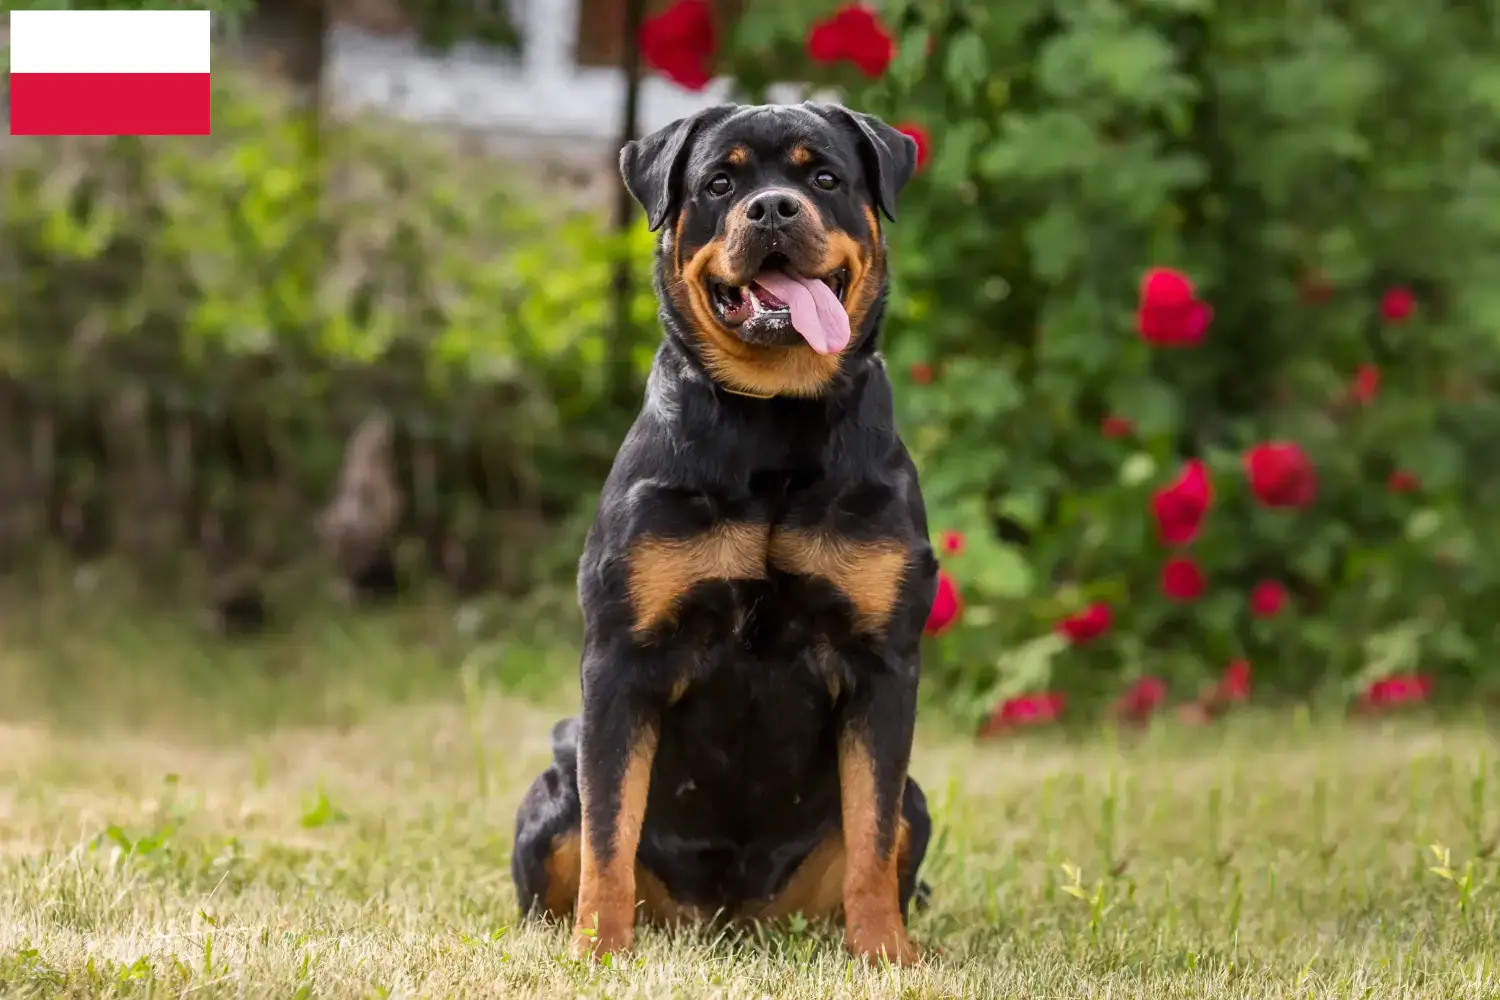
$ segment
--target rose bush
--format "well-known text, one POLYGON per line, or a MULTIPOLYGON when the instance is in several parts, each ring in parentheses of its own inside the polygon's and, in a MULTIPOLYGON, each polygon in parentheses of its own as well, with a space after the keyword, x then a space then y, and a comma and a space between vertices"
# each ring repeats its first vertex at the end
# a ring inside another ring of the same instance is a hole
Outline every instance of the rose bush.
POLYGON ((1500 470, 1487 456, 1499 432, 1500 286, 1490 278, 1500 252, 1500 102, 1489 82, 1500 74, 1495 25, 1458 9, 1424 16, 1420 33, 1393 0, 1285 17, 1277 11, 1221 10, 1199 0, 1107 0, 1063 13, 1035 0, 890 0, 881 4, 754 4, 724 37, 713 66, 754 99, 774 80, 804 80, 919 135, 924 161, 888 234, 897 258, 886 347, 906 438, 920 466, 945 583, 930 638, 929 689, 995 730, 1058 716, 1063 703, 1113 703, 1120 718, 1144 718, 1172 699, 1209 709, 1248 698, 1253 669, 1257 692, 1304 697, 1318 692, 1376 707, 1500 685, 1491 608, 1500 596, 1500 573, 1487 555, 1500 537, 1500 470))

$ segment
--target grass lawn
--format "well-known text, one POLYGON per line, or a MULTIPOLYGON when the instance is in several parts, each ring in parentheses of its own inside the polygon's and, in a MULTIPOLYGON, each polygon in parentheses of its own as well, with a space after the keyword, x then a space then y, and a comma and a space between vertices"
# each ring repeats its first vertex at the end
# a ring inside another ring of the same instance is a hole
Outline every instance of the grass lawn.
POLYGON ((59 612, 0 624, 0 996, 343 997, 389 996, 622 997, 1150 997, 1500 997, 1500 770, 1494 737, 1478 725, 1357 724, 1250 715, 1207 732, 1167 726, 1129 737, 1035 738, 983 745, 927 728, 913 764, 933 803, 938 831, 926 870, 934 902, 913 920, 916 938, 943 951, 918 970, 867 968, 845 959, 834 930, 814 925, 730 933, 645 931, 636 954, 603 969, 566 959, 563 928, 518 925, 507 867, 516 799, 545 760, 548 728, 571 697, 537 678, 568 660, 566 649, 488 642, 460 655, 437 615, 413 615, 235 647, 59 612))

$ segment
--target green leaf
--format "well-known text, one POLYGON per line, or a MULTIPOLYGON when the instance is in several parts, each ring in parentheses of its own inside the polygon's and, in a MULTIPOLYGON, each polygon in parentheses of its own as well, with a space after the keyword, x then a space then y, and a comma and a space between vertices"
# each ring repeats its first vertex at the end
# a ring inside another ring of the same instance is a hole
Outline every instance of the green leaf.
POLYGON ((1163 37, 1155 31, 1140 29, 1125 32, 1102 41, 1093 48, 1093 70, 1108 89, 1123 101, 1140 106, 1153 106, 1159 103, 1171 92, 1167 78, 1173 71, 1176 55, 1163 37))
POLYGON ((1038 527, 1045 509, 1046 499, 1042 493, 1033 491, 1014 491, 1006 494, 997 505, 997 511, 1000 516, 1011 520, 1027 530, 1032 530, 1038 527))
POLYGON ((1039 54, 1036 70, 1039 82, 1046 92, 1065 101, 1075 102, 1101 92, 1124 104, 1139 107, 1155 107, 1182 89, 1175 72, 1176 54, 1161 35, 1149 29, 1114 30, 1102 28, 1095 30, 1073 30, 1055 37, 1039 54))
POLYGON ((1152 438, 1173 433, 1177 430, 1181 417, 1181 403, 1178 393, 1166 383, 1148 375, 1123 378, 1110 387, 1109 404, 1112 413, 1130 420, 1143 437, 1152 438))
POLYGON ((333 803, 324 789, 320 788, 313 802, 305 805, 303 812, 299 820, 300 825, 306 829, 316 829, 330 824, 343 822, 348 819, 348 815, 333 803))
POLYGON ((929 173, 931 184, 952 190, 969 179, 974 150, 979 141, 983 127, 980 122, 970 120, 954 124, 943 136, 933 158, 929 173))
POLYGON ((1148 482, 1154 478, 1158 467, 1156 460, 1150 453, 1139 451, 1131 454, 1121 465, 1119 475, 1119 482, 1123 485, 1129 487, 1138 487, 1148 482))
POLYGON ((1419 439, 1402 441, 1397 449, 1398 461, 1402 468, 1414 473, 1422 483, 1424 489, 1431 491, 1444 491, 1458 484, 1464 476, 1466 462, 1464 454, 1459 445, 1446 436, 1431 435, 1419 439))
POLYGON ((1143 9, 1152 9, 1175 14, 1190 14, 1205 13, 1211 11, 1213 7, 1211 0, 1137 0, 1143 9))
POLYGON ((983 40, 973 30, 966 30, 958 33, 948 44, 945 69, 947 77, 960 97, 965 100, 971 100, 977 88, 986 81, 988 74, 988 61, 983 40))
POLYGON ((1054 659, 1068 648, 1067 638, 1050 631, 1004 652, 996 661, 997 681, 992 692, 992 701, 1045 689, 1051 685, 1054 659))
POLYGON ((1090 248, 1090 232, 1073 204, 1060 201, 1046 208, 1027 230, 1026 235, 1037 275, 1044 280, 1057 281, 1067 277, 1087 255, 1090 248))
POLYGON ((1024 553, 1011 546, 999 542, 988 555, 977 576, 977 583, 985 593, 1001 599, 1018 600, 1028 597, 1034 589, 1035 579, 1024 553))
POLYGON ((1407 539, 1415 543, 1425 542, 1432 538, 1442 527, 1443 519, 1441 512, 1431 508, 1423 508, 1413 512, 1406 522, 1404 532, 1407 539))
POLYGON ((932 34, 926 27, 920 26, 904 33, 895 55, 887 71, 888 79, 898 84, 909 85, 918 81, 922 76, 927 60, 928 49, 932 42, 932 34))
POLYGON ((1092 166, 1097 159, 1099 148, 1098 136, 1088 121, 1075 112, 1060 109, 1044 111, 1033 115, 1013 114, 1003 119, 1001 135, 980 155, 977 165, 981 175, 993 180, 1032 181, 1050 180, 1077 173, 1092 166))

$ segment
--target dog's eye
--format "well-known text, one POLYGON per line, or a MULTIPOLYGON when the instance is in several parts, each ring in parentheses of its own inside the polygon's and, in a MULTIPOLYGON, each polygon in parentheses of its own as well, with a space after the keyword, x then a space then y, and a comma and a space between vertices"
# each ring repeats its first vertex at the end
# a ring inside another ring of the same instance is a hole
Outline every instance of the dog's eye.
POLYGON ((816 172, 812 179, 814 184, 821 189, 827 191, 835 190, 840 182, 834 174, 826 170, 816 172))
POLYGON ((731 179, 726 174, 717 174, 709 180, 706 190, 712 195, 721 197, 730 193, 733 187, 731 179))

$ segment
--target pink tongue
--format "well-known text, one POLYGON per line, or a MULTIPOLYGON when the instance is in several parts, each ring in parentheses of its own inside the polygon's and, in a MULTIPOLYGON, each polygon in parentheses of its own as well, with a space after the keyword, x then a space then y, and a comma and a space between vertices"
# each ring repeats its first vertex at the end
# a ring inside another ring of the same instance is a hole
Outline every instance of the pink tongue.
POLYGON ((755 277, 755 283, 786 303, 789 307, 792 324, 814 350, 822 354, 838 353, 847 346, 851 338, 849 317, 832 289, 821 280, 795 277, 780 271, 765 271, 755 277))

